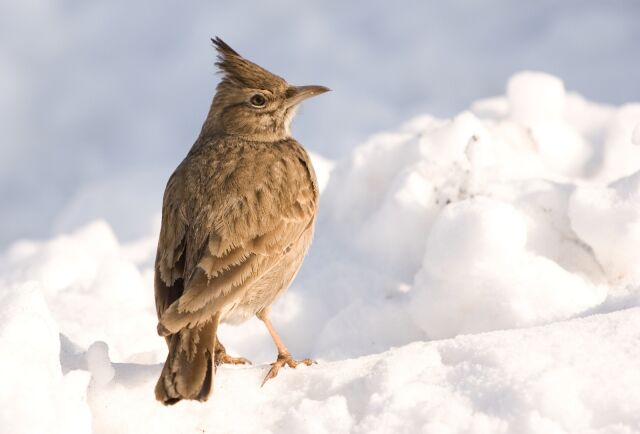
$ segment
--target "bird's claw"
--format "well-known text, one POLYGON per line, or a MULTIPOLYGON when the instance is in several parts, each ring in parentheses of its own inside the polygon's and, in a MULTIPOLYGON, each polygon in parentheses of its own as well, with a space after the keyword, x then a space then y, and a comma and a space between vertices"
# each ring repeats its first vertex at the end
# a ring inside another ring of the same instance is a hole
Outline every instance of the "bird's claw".
POLYGON ((236 365, 247 364, 251 365, 252 363, 251 361, 243 357, 234 357, 230 356, 225 352, 218 352, 215 356, 216 366, 223 364, 229 364, 236 365))
POLYGON ((277 360, 271 364, 271 368, 265 377, 261 384, 261 388, 269 380, 277 376, 279 369, 286 365, 292 368, 296 368, 299 364, 303 364, 309 366, 313 364, 317 364, 316 361, 308 358, 300 360, 294 360, 290 354, 279 354, 277 360))

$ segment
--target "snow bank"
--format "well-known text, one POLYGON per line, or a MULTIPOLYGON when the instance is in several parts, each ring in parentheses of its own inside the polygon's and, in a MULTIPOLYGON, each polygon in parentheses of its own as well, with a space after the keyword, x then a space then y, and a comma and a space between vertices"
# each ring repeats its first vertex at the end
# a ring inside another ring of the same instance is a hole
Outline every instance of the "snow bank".
POLYGON ((0 389, 0 427, 3 432, 20 434, 49 433, 88 432, 91 425, 91 416, 86 401, 86 390, 89 377, 86 372, 76 371, 62 375, 60 360, 60 343, 57 325, 48 310, 42 292, 35 282, 9 287, 5 282, 0 282, 0 371, 3 377, 0 389))
MULTIPOLYGON (((640 328, 640 276, 634 254, 640 247, 640 158, 636 158, 637 105, 601 106, 567 91, 559 78, 527 71, 509 79, 506 95, 481 101, 449 120, 420 115, 394 130, 376 134, 337 163, 312 155, 323 191, 315 243, 293 287, 274 305, 273 321, 294 356, 316 358, 320 364, 282 372, 262 389, 258 386, 276 352, 263 326, 256 319, 237 327, 221 326, 220 335, 229 352, 252 359, 254 367, 221 367, 215 378, 215 392, 207 404, 184 402, 166 409, 153 400, 153 385, 166 355, 165 342, 156 335, 152 283, 159 210, 146 209, 134 226, 147 229, 146 237, 117 239, 112 225, 85 212, 85 205, 118 192, 128 180, 113 180, 77 196, 57 224, 70 230, 49 240, 16 242, 0 256, 0 369, 9 375, 0 391, 0 431, 17 432, 283 432, 475 432, 500 433, 640 432, 640 398, 636 389, 640 328)), ((103 208, 115 227, 126 227, 134 201, 130 191, 103 208)))
POLYGON ((148 397, 160 370, 160 365, 141 370, 139 365, 117 365, 115 381, 93 390, 92 409, 97 433, 144 432, 273 433, 525 433, 637 432, 640 412, 640 390, 628 386, 640 382, 637 363, 640 352, 640 308, 524 330, 488 333, 435 342, 418 342, 379 354, 281 372, 276 380, 258 387, 268 367, 233 368, 223 367, 217 371, 214 395, 206 405, 189 402, 163 409, 148 397))
POLYGON ((97 340, 110 342, 116 360, 127 360, 132 357, 144 357, 149 352, 157 351, 157 346, 151 340, 156 334, 146 327, 156 322, 155 308, 149 301, 153 280, 151 264, 155 240, 146 240, 121 246, 108 225, 102 221, 96 221, 73 232, 44 242, 25 241, 14 244, 2 258, 0 266, 0 275, 11 282, 37 282, 51 312, 64 335, 72 342, 85 348, 97 340), (138 343, 131 347, 129 339, 138 343))

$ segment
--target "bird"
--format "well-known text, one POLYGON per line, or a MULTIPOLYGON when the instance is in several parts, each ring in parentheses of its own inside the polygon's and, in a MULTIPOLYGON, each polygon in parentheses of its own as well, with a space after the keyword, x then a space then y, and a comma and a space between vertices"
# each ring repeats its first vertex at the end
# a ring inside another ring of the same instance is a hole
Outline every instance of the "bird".
POLYGON ((168 180, 163 197, 162 218, 154 269, 154 291, 158 319, 157 332, 166 339, 168 354, 155 388, 156 399, 166 406, 184 400, 206 401, 211 394, 216 368, 221 363, 240 364, 248 363, 247 359, 228 355, 217 334, 219 323, 239 324, 255 316, 264 323, 279 353, 261 384, 276 376, 281 367, 315 363, 312 359, 295 360, 276 331, 270 319, 270 306, 287 289, 299 270, 312 241, 318 206, 319 192, 316 176, 309 154, 291 135, 290 124, 297 108, 302 101, 329 91, 324 85, 296 86, 243 57, 217 36, 211 40, 217 51, 216 65, 222 75, 200 133, 190 150, 168 180))

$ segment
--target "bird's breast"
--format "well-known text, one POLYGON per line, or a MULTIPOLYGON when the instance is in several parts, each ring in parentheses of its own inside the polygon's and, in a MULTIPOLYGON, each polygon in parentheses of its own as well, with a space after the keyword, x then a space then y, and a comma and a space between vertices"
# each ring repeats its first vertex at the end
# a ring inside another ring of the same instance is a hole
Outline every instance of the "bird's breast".
POLYGON ((277 263, 258 280, 247 288, 236 300, 233 304, 226 306, 221 315, 221 320, 226 323, 237 324, 245 321, 253 316, 262 309, 269 306, 281 295, 286 291, 297 274, 311 243, 314 228, 310 227, 300 238, 282 257, 277 263))

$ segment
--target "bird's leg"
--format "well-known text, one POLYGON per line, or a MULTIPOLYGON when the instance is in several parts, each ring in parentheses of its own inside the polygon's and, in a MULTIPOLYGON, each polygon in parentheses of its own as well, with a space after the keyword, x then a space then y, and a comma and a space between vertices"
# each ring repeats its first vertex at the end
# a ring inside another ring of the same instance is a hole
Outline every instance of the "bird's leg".
POLYGON ((317 362, 311 359, 295 360, 291 355, 279 336, 269 318, 269 309, 267 308, 257 313, 257 317, 262 321, 263 321, 278 350, 278 356, 276 361, 271 364, 271 368, 265 377, 261 385, 262 387, 268 380, 277 376, 279 369, 286 365, 292 368, 296 368, 301 363, 302 363, 308 366, 317 362))
POLYGON ((225 348, 218 338, 216 338, 215 355, 215 365, 217 366, 221 364, 235 364, 233 365, 242 364, 252 364, 249 360, 243 357, 233 357, 228 355, 225 348))

